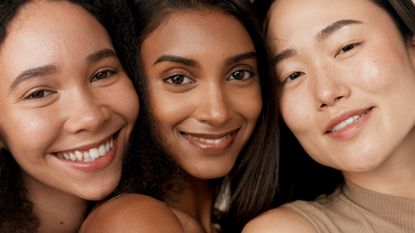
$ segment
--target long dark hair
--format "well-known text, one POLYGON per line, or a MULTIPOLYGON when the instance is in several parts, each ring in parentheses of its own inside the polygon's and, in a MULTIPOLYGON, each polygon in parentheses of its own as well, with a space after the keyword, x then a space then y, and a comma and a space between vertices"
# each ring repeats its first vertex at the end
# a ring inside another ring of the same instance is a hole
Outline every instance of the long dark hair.
MULTIPOLYGON (((269 74, 269 68, 267 52, 263 38, 247 2, 240 0, 155 0, 149 1, 144 0, 131 2, 139 46, 147 36, 160 25, 163 20, 168 20, 169 14, 183 10, 193 10, 218 9, 237 18, 249 34, 255 46, 258 59, 258 67, 262 94, 263 108, 257 122, 256 127, 250 139, 241 152, 234 167, 228 176, 215 182, 216 188, 227 182, 231 191, 231 201, 229 211, 223 217, 227 223, 223 227, 229 226, 226 231, 239 231, 246 222, 261 212, 269 208, 277 187, 278 156, 278 115, 276 111, 277 96, 276 91, 276 81, 269 74)), ((125 179, 129 180, 124 183, 127 191, 138 192, 154 196, 161 199, 165 199, 165 185, 178 177, 170 178, 172 172, 177 175, 181 172, 174 172, 175 166, 167 157, 158 142, 154 130, 154 123, 151 119, 151 113, 141 110, 138 122, 145 131, 141 131, 153 136, 137 137, 137 147, 146 147, 144 152, 137 150, 138 155, 132 154, 125 166, 125 179), (142 178, 150 178, 151 182, 142 178), (148 167, 142 167, 145 163, 148 167)), ((149 110, 145 75, 141 69, 142 78, 140 82, 139 95, 145 110, 149 110)))
MULTIPOLYGON (((36 232, 39 225, 39 220, 33 212, 33 205, 27 198, 27 191, 24 186, 19 166, 15 161, 9 151, 2 149, 0 151, 0 232, 36 232)), ((135 36, 132 29, 132 19, 125 2, 120 0, 71 0, 70 2, 80 5, 95 17, 103 26, 108 32, 110 36, 121 63, 126 72, 132 81, 136 83, 137 77, 137 66, 136 62, 137 46, 135 40, 135 36)), ((3 0, 0 4, 0 47, 7 36, 7 30, 8 26, 23 6, 32 2, 31 0, 3 0)))
MULTIPOLYGON (((338 186, 344 184, 344 179, 340 171, 320 164, 313 160, 304 150, 301 145, 283 121, 284 120, 280 120, 281 136, 280 155, 279 191, 273 205, 278 206, 287 202, 298 200, 313 200, 319 195, 332 193, 338 186)), ((390 3, 399 1, 397 0, 369 0, 387 12, 393 20, 396 26, 404 39, 413 34, 394 9, 390 3)), ((261 4, 258 3, 257 13, 265 15, 272 3, 279 0, 261 0, 261 4)), ((268 22, 268 17, 263 18, 264 31, 267 32, 268 22)))

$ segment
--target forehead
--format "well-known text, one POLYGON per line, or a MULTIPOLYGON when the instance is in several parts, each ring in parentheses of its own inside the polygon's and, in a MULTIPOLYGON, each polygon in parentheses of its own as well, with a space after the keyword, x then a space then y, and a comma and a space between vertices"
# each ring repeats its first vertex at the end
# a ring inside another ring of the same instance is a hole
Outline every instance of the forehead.
POLYGON ((75 58, 79 60, 86 56, 85 54, 98 48, 111 46, 110 40, 104 28, 96 21, 94 17, 81 7, 66 1, 36 1, 24 5, 10 23, 7 28, 7 35, 0 47, 0 65, 3 71, 1 74, 10 77, 14 77, 20 72, 26 69, 53 63, 57 65, 61 65, 70 62, 69 58, 75 58))
POLYGON ((290 38, 294 36, 300 36, 299 33, 304 33, 315 34, 322 29, 330 24, 340 20, 355 20, 362 21, 364 25, 371 25, 371 27, 378 27, 380 22, 392 21, 385 11, 369 0, 289 0, 276 0, 271 8, 269 22, 269 36, 271 40, 276 38, 281 39, 285 37, 290 38))
POLYGON ((177 54, 177 53, 185 55, 187 52, 194 51, 208 53, 212 51, 219 53, 234 51, 246 50, 254 48, 250 36, 241 23, 233 16, 214 9, 208 9, 204 10, 189 10, 173 12, 145 39, 142 46, 147 47, 152 49, 153 53, 159 52, 177 54))

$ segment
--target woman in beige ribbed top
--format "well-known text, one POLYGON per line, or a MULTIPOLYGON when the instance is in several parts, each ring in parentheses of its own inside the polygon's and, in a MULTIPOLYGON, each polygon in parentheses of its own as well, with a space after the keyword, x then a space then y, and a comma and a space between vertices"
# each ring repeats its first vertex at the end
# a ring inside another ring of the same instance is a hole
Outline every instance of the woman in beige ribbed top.
POLYGON ((308 154, 319 163, 342 171, 345 183, 329 196, 322 196, 311 202, 297 201, 269 211, 250 222, 244 229, 243 233, 284 232, 382 232, 386 233, 401 232, 415 232, 415 42, 415 35, 392 13, 392 9, 387 0, 276 0, 270 9, 268 29, 268 40, 273 47, 273 68, 280 83, 280 108, 283 119, 308 154))

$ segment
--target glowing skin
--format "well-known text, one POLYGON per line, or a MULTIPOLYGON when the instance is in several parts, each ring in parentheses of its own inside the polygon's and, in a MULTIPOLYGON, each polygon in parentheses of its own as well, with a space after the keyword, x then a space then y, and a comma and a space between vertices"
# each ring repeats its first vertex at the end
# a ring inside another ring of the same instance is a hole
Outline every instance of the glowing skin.
POLYGON ((98 200, 103 198, 115 189, 120 177, 123 151, 127 144, 128 138, 138 113, 138 99, 131 82, 123 70, 112 46, 110 37, 94 17, 79 6, 63 1, 38 1, 25 5, 9 25, 7 36, 0 48, 0 129, 2 142, 11 153, 21 168, 25 183, 29 190, 29 198, 33 200, 36 196, 47 193, 50 199, 60 195, 66 195, 88 200, 98 200))
POLYGON ((233 17, 216 10, 186 11, 172 14, 143 41, 141 57, 143 62, 150 92, 149 98, 153 116, 166 149, 182 169, 193 177, 201 179, 210 179, 225 176, 232 168, 241 150, 249 138, 254 128, 262 106, 255 53, 255 49, 249 35, 240 23, 233 17))
POLYGON ((274 47, 274 55, 280 55, 275 67, 278 77, 282 83, 281 102, 281 113, 286 123, 310 155, 318 162, 343 171, 345 176, 359 183, 359 178, 370 174, 378 174, 403 165, 413 167, 414 162, 413 155, 415 148, 415 109, 413 105, 415 98, 415 57, 414 40, 404 42, 392 20, 383 10, 369 1, 353 0, 317 0, 308 5, 305 0, 277 0, 271 10, 269 29, 269 40, 274 47), (330 8, 325 12, 320 9, 330 8))

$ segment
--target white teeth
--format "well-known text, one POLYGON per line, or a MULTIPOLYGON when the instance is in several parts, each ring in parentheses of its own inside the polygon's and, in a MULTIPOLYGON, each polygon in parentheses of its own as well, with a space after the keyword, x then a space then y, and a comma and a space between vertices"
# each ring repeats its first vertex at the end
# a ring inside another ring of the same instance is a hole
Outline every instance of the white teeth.
POLYGON ((76 157, 74 153, 69 153, 70 155, 70 159, 73 161, 77 160, 76 159, 76 157))
POLYGON ((77 160, 82 160, 82 153, 79 151, 75 151, 75 155, 77 160))
POLYGON ((340 130, 350 125, 356 121, 363 116, 361 115, 355 115, 353 116, 352 116, 343 121, 338 124, 333 128, 332 132, 335 132, 340 130))
POLYGON ((192 138, 192 139, 200 142, 204 144, 206 144, 217 145, 222 143, 226 140, 231 137, 231 135, 227 135, 221 138, 217 139, 209 139, 197 137, 195 137, 191 135, 187 134, 188 137, 192 138))
POLYGON ((98 149, 94 148, 90 149, 89 151, 91 158, 92 161, 99 157, 99 153, 98 149))
POLYGON ((96 160, 96 159, 101 157, 108 153, 113 147, 113 140, 111 139, 110 141, 100 145, 99 146, 94 148, 89 148, 91 149, 81 152, 82 151, 66 152, 58 153, 58 156, 63 159, 73 161, 90 162, 96 160))
POLYGON ((83 156, 83 161, 87 162, 91 161, 91 157, 88 151, 84 152, 83 154, 84 158, 83 156))

